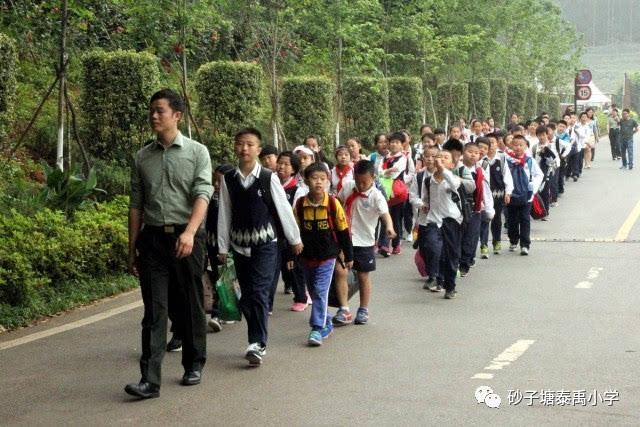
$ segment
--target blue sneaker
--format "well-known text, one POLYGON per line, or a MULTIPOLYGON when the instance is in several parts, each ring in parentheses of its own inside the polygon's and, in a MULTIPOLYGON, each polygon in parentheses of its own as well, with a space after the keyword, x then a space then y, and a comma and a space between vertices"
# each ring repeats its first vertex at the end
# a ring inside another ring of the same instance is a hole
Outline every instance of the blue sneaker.
POLYGON ((321 330, 320 329, 320 334, 323 340, 331 336, 333 332, 333 325, 330 323, 328 323, 326 327, 321 330))
POLYGON ((622 170, 627 169, 627 167, 628 166, 624 165, 619 168, 622 170))
POLYGON ((357 314, 354 323, 358 325, 362 325, 367 323, 369 318, 369 314, 368 310, 363 309, 359 308, 357 312, 357 314))
POLYGON ((333 323, 337 325, 337 326, 350 324, 352 321, 352 316, 350 312, 346 310, 340 309, 339 309, 336 315, 331 319, 333 323))
POLYGON ((310 334, 309 333, 308 344, 311 346, 321 346, 323 338, 321 334, 321 331, 312 330, 310 334))

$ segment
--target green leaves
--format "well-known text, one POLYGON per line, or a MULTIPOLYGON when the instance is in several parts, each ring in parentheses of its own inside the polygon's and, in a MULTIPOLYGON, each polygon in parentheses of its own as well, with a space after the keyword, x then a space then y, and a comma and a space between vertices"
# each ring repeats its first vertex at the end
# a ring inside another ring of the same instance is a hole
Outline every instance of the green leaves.
POLYGON ((92 198, 100 194, 107 194, 103 189, 96 188, 97 182, 97 176, 95 168, 91 169, 87 179, 83 176, 80 164, 74 164, 71 168, 64 171, 57 169, 53 169, 44 162, 42 162, 44 177, 45 175, 46 183, 42 188, 37 200, 47 207, 53 210, 61 210, 68 216, 72 216, 78 210, 84 209, 96 203, 92 198))
POLYGON ((0 149, 6 148, 4 144, 8 131, 8 127, 13 118, 14 110, 15 95, 17 86, 16 79, 16 74, 18 66, 18 59, 16 47, 14 41, 6 35, 0 33, 0 149))

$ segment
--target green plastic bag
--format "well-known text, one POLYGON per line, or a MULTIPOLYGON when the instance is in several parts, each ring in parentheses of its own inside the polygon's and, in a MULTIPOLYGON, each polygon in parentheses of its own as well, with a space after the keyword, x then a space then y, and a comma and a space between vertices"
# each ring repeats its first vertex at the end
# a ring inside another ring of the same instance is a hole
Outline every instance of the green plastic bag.
POLYGON ((240 292, 237 282, 234 262, 231 254, 229 254, 225 265, 219 266, 219 278, 216 284, 216 289, 218 294, 219 304, 219 319, 226 321, 241 321, 241 311, 239 306, 240 292))

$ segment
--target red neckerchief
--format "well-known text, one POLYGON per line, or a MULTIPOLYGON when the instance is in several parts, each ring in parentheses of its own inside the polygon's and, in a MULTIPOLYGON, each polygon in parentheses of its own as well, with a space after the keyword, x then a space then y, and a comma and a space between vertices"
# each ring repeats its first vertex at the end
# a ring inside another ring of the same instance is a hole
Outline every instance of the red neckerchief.
POLYGON ((383 161, 383 169, 386 170, 392 167, 395 162, 400 157, 397 155, 392 155, 392 156, 388 158, 383 161))
POLYGON ((298 178, 297 176, 293 176, 286 182, 284 186, 283 185, 284 190, 287 190, 297 185, 298 183, 298 178))
POLYGON ((474 204, 474 208, 476 212, 480 212, 482 207, 483 197, 483 170, 481 166, 476 166, 476 194, 474 204))
POLYGON ((346 214, 350 227, 351 227, 353 208, 354 203, 357 198, 367 198, 368 196, 364 193, 359 192, 355 187, 352 192, 347 198, 345 202, 345 206, 346 214))
POLYGON ((504 152, 507 156, 507 159, 512 163, 516 165, 523 166, 523 168, 526 163, 527 157, 526 153, 522 155, 521 159, 517 157, 516 156, 512 149, 506 148, 504 152))
POLYGON ((352 167, 349 164, 344 170, 344 172, 341 172, 338 167, 338 165, 336 165, 335 170, 338 177, 337 191, 339 192, 342 189, 343 185, 343 180, 345 176, 347 176, 348 173, 352 171, 352 167))

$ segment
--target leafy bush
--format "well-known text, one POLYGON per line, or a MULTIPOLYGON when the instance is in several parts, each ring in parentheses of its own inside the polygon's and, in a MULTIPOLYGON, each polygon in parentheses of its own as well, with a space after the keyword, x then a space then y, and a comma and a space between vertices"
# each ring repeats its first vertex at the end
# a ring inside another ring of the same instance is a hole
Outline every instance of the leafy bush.
POLYGON ((257 64, 244 62, 221 61, 207 63, 201 66, 197 73, 196 88, 198 95, 200 110, 211 123, 216 135, 224 134, 231 136, 241 127, 253 125, 260 106, 259 101, 261 97, 261 81, 262 73, 260 68, 257 64))
POLYGON ((131 170, 130 166, 124 166, 118 162, 95 159, 91 163, 97 172, 98 184, 107 194, 97 195, 98 200, 110 200, 119 195, 130 195, 130 176, 131 170))
POLYGON ((95 168, 91 168, 87 177, 83 176, 81 164, 73 164, 70 168, 63 171, 57 168, 53 169, 44 162, 42 162, 43 170, 46 182, 37 198, 47 207, 54 210, 61 210, 68 216, 74 215, 77 210, 83 210, 96 203, 94 197, 99 194, 107 194, 104 190, 97 188, 97 174, 95 168))
POLYGON ((15 95, 17 85, 16 78, 16 71, 18 67, 18 58, 15 44, 12 39, 0 32, 0 148, 2 148, 8 132, 8 127, 12 120, 15 95))
POLYGON ((491 115, 491 110, 490 97, 491 99, 489 80, 479 80, 469 84, 469 115, 476 118, 485 119, 491 115))
POLYGON ((549 113, 549 95, 545 93, 540 93, 538 94, 537 103, 537 115, 539 115, 543 112, 545 112, 549 113))
POLYGON ((289 144, 294 146, 301 144, 305 137, 313 134, 319 136, 324 152, 333 153, 333 125, 334 121, 333 102, 335 87, 329 79, 324 77, 287 77, 282 80, 281 87, 281 110, 283 130, 289 144))
POLYGON ((418 131, 422 118, 423 103, 422 83, 421 79, 414 77, 392 77, 387 79, 389 90, 389 103, 390 125, 391 129, 395 130, 402 129, 407 129, 414 133, 418 131))
POLYGON ((521 118, 523 118, 525 114, 525 105, 527 90, 525 85, 521 83, 509 83, 507 89, 507 102, 506 100, 507 115, 509 116, 514 113, 516 114, 521 118))
POLYGON ((10 305, 24 305, 47 288, 56 288, 64 284, 78 280, 88 280, 125 269, 128 244, 127 222, 128 202, 127 197, 117 197, 111 202, 99 205, 100 207, 77 212, 72 222, 62 212, 45 209, 30 216, 26 216, 13 210, 0 217, 0 303, 6 303, 10 305))
POLYGON ((436 90, 429 87, 425 87, 424 96, 424 106, 426 121, 426 123, 431 124, 435 126, 439 126, 444 124, 438 122, 437 118, 436 105, 436 90))
POLYGON ((507 114, 507 84, 505 79, 490 79, 490 106, 491 116, 494 117, 496 123, 500 126, 504 126, 507 114))
POLYGON ((537 95, 538 97, 537 89, 532 86, 527 88, 527 92, 525 106, 525 117, 527 120, 532 119, 537 116, 537 95))
POLYGON ((561 118, 560 105, 560 97, 556 95, 549 95, 548 98, 548 111, 550 115, 551 118, 555 118, 559 119, 561 118))
POLYGON ((452 84, 443 84, 438 86, 437 91, 437 109, 440 123, 445 123, 447 115, 449 116, 449 126, 460 117, 467 117, 468 111, 468 100, 469 96, 468 91, 469 86, 465 83, 456 83, 452 84))
POLYGON ((367 149, 373 149, 373 138, 375 134, 389 131, 390 122, 389 115, 389 88, 386 80, 368 77, 352 77, 344 80, 343 89, 343 113, 344 125, 343 140, 349 137, 354 136, 361 138, 367 149))
POLYGON ((101 158, 117 160, 128 165, 134 153, 143 146, 150 136, 148 124, 148 103, 151 96, 159 87, 159 71, 156 57, 148 53, 137 53, 133 51, 116 50, 112 52, 94 51, 83 58, 83 83, 84 93, 80 110, 86 122, 83 141, 87 141, 87 149, 94 155, 101 158))

